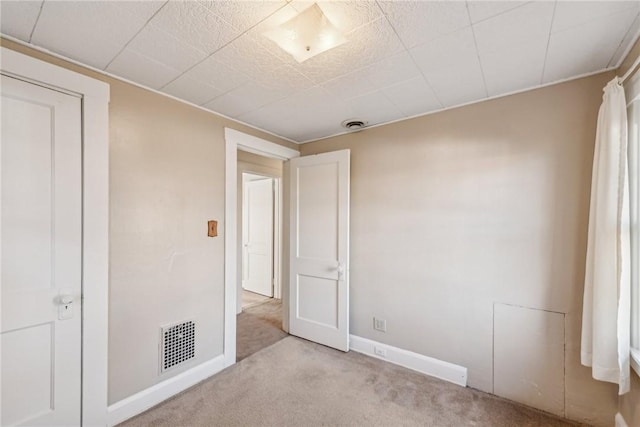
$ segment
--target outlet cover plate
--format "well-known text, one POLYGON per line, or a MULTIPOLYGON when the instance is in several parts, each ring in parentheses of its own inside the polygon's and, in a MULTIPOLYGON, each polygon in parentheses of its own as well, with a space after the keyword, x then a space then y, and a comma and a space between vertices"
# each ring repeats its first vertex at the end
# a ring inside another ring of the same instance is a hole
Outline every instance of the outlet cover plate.
POLYGON ((373 328, 378 331, 385 332, 386 332, 386 320, 374 317, 373 322, 373 328))

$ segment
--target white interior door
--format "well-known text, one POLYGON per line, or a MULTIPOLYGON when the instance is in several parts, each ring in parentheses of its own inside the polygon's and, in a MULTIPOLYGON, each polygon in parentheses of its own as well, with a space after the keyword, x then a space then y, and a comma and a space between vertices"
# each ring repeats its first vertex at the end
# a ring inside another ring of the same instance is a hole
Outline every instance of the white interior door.
POLYGON ((290 254, 290 333, 303 338, 345 351, 349 350, 349 203, 350 181, 350 150, 338 151, 292 159, 290 165, 290 254))
POLYGON ((81 412, 81 106, 79 98, 4 76, 0 79, 2 104, 0 154, 1 158, 0 287, 2 305, 1 324, 1 425, 79 425, 81 412))
POLYGON ((273 178, 262 178, 255 180, 247 179, 243 184, 243 288, 249 291, 267 296, 273 297, 273 223, 274 195, 273 178))

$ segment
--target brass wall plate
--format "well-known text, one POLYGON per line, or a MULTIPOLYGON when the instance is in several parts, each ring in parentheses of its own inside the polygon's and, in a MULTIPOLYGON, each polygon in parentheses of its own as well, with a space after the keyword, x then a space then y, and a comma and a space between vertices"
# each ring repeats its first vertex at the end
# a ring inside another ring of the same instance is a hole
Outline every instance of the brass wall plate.
POLYGON ((208 221, 208 236, 211 237, 215 237, 218 235, 217 230, 217 221, 213 220, 209 220, 211 221, 208 221))

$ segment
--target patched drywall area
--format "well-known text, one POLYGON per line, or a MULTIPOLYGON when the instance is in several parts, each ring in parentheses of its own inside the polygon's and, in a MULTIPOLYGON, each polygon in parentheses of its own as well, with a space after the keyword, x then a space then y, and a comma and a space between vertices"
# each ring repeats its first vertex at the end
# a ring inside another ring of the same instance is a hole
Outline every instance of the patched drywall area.
POLYGON ((564 367, 565 359, 565 334, 564 325, 565 315, 562 313, 497 303, 494 306, 494 359, 493 363, 494 385, 494 394, 565 417, 564 367))
POLYGON ((565 413, 568 418, 596 425, 610 426, 617 409, 617 387, 591 379, 591 371, 580 364, 580 329, 592 162, 597 116, 604 86, 614 73, 605 73, 561 84, 300 146, 303 155, 349 148, 351 152, 351 319, 352 334, 467 367, 469 386, 488 392, 493 392, 493 309, 495 302, 565 313, 565 345, 564 368, 565 413), (373 330, 373 316, 387 320, 387 332, 373 330))

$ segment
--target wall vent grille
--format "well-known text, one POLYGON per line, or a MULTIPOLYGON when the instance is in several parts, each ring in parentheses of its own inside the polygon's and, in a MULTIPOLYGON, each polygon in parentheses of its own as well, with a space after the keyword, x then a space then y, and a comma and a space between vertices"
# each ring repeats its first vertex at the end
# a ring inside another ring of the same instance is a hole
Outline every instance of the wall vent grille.
POLYGON ((160 372, 162 373, 171 368, 195 357, 195 325, 193 321, 186 321, 186 322, 165 326, 161 328, 161 355, 160 372))

